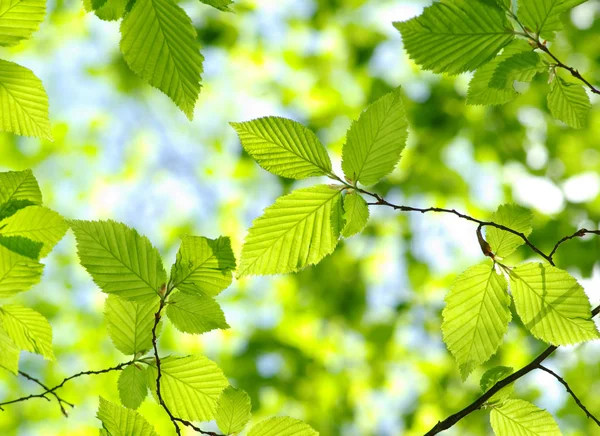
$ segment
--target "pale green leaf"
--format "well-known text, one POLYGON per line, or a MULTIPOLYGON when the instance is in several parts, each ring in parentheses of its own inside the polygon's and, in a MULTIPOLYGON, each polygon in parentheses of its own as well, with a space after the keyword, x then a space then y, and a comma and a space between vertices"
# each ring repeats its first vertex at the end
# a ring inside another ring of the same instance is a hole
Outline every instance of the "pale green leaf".
POLYGON ((46 256, 63 237, 67 231, 68 227, 64 219, 57 213, 51 210, 41 206, 33 206, 18 210, 14 215, 0 222, 0 235, 10 237, 19 236, 44 244, 38 256, 42 257, 46 256))
POLYGON ((122 405, 130 409, 137 409, 143 402, 147 395, 148 389, 145 369, 135 364, 131 364, 124 369, 119 375, 118 384, 119 395, 122 405))
POLYGON ((491 82, 498 67, 506 60, 517 54, 531 52, 532 48, 527 42, 520 40, 515 40, 503 49, 501 54, 497 56, 488 63, 478 68, 470 81, 467 96, 467 103, 471 105, 501 105, 510 102, 518 95, 511 84, 502 89, 491 86, 491 82))
POLYGON ((18 373, 19 357, 20 351, 17 347, 13 340, 9 337, 7 333, 2 326, 1 319, 0 321, 0 367, 4 368, 9 371, 16 375, 18 373))
POLYGON ((232 271, 235 270, 236 264, 229 237, 221 237, 215 240, 202 237, 184 235, 182 240, 175 264, 171 267, 171 279, 173 286, 184 292, 195 294, 203 294, 209 296, 216 296, 231 284, 232 278, 232 271))
POLYGON ((525 82, 531 82, 537 73, 542 73, 546 71, 548 67, 542 60, 538 54, 532 51, 526 51, 511 56, 499 63, 494 72, 489 84, 493 87, 500 89, 505 89, 513 86, 514 81, 525 82))
POLYGON ((527 263, 512 269, 510 273, 511 290, 518 315, 527 329, 537 338, 556 346, 573 344, 599 338, 599 334, 594 323, 591 319, 591 310, 590 303, 581 285, 568 273, 553 266, 537 263, 527 263))
POLYGON ((191 121, 193 117, 195 104, 199 94, 203 60, 195 29, 188 15, 172 0, 137 0, 130 12, 125 15, 121 25, 122 37, 120 47, 126 61, 130 68, 143 79, 169 96, 191 121))
POLYGON ((410 57, 424 69, 439 73, 445 72, 453 75, 468 71, 473 71, 490 60, 505 46, 513 40, 514 36, 512 28, 504 12, 493 1, 481 0, 442 0, 426 8, 421 15, 405 22, 397 22, 393 25, 401 32, 404 46, 410 57))
POLYGON ((560 436, 561 432, 557 424, 549 413, 526 401, 515 399, 511 399, 506 401, 502 406, 493 408, 490 415, 491 425, 496 436, 560 436))
POLYGON ((490 264, 474 266, 468 269, 455 280, 450 291, 446 297, 446 306, 443 311, 442 331, 444 342, 457 361, 462 378, 466 379, 472 370, 489 359, 496 351, 508 329, 508 324, 511 318, 510 309, 510 298, 507 292, 507 283, 503 276, 498 274, 490 264))
MULTIPOLYGON (((177 358, 170 357, 161 360, 161 394, 167 406, 175 416, 192 421, 208 421, 214 418, 216 403, 222 391, 228 384, 226 377, 215 363, 203 356, 187 356, 189 357, 177 358)), ((157 371, 153 365, 147 369, 148 383, 155 394, 156 388, 157 371)))
POLYGON ((227 435, 238 433, 242 431, 251 418, 251 400, 249 396, 245 391, 228 386, 221 394, 217 402, 215 415, 217 425, 222 432, 227 435))
POLYGON ((2 0, 0 3, 0 46, 12 46, 16 45, 21 41, 31 38, 32 34, 37 31, 44 19, 46 8, 46 4, 45 0, 2 0))
POLYGON ((97 413, 97 417, 102 423, 104 428, 109 435, 114 436, 159 436, 151 425, 146 420, 143 416, 133 410, 114 404, 100 397, 99 408, 97 413))
POLYGON ((96 16, 102 20, 107 21, 115 21, 121 19, 125 15, 129 1, 130 0, 107 0, 104 2, 100 2, 97 8, 92 7, 96 16))
POLYGON ((578 84, 567 82, 556 76, 551 85, 551 90, 547 97, 549 109, 553 117, 563 122, 573 128, 580 129, 585 126, 591 107, 590 99, 584 87, 578 84))
POLYGON ((227 329, 229 328, 222 310, 218 304, 213 298, 203 295, 192 295, 178 292, 170 296, 167 308, 167 315, 175 327, 182 332, 196 334, 201 334, 216 329, 227 329))
POLYGON ((5 298, 28 290, 40 281, 44 266, 34 259, 29 258, 10 250, 4 246, 0 244, 0 298, 5 298))
MULTIPOLYGON (((480 381, 480 386, 483 392, 486 392, 497 383, 509 376, 514 372, 513 368, 504 366, 497 366, 485 372, 480 381)), ((496 405, 505 402, 513 392, 514 387, 514 383, 511 383, 504 387, 494 394, 491 398, 486 401, 486 405, 496 405)))
POLYGON ((25 170, 14 172, 0 172, 0 219, 6 218, 22 208, 31 205, 42 204, 42 195, 37 182, 31 170, 25 170))
POLYGON ((0 317, 2 326, 9 336, 14 342, 19 349, 39 354, 48 359, 54 360, 54 355, 52 347, 52 330, 50 325, 46 318, 32 309, 20 305, 12 304, 8 305, 0 306, 0 317))
POLYGON ((355 192, 353 193, 349 193, 345 195, 343 203, 344 211, 344 215, 343 215, 345 223, 341 234, 346 238, 350 237, 361 232, 365 227, 369 218, 369 211, 367 203, 362 196, 355 192))
POLYGON ((234 3, 233 0, 200 0, 201 2, 205 4, 213 7, 219 10, 227 12, 232 12, 230 5, 234 3))
POLYGON ((249 431, 248 436, 317 436, 320 434, 307 424, 299 420, 288 417, 275 417, 263 421, 257 424, 249 431))
POLYGON ((408 125, 405 109, 402 100, 400 89, 395 89, 370 105, 351 126, 347 135, 347 140, 342 152, 343 156, 342 168, 347 179, 356 182, 369 186, 374 184, 392 171, 399 161, 401 153, 405 146, 408 135, 408 125))
POLYGON ((518 0, 518 6, 517 17, 529 30, 547 40, 552 40, 555 36, 555 32, 563 29, 563 25, 561 21, 561 15, 570 9, 583 3, 588 0, 518 0))
POLYGON ((309 265, 316 264, 327 255, 332 253, 337 245, 341 229, 343 212, 340 188, 326 185, 318 185, 313 187, 295 190, 290 194, 278 198, 274 204, 267 208, 262 216, 254 220, 243 246, 238 276, 257 275, 264 275, 295 272, 309 265))
POLYGON ((159 291, 166 283, 166 274, 158 251, 147 238, 124 224, 110 220, 106 221, 84 221, 74 220, 69 222, 77 240, 78 255, 81 263, 91 275, 95 282, 104 292, 132 300, 152 299, 158 296, 159 291))
POLYGON ((138 353, 144 353, 152 348, 152 335, 151 331, 155 320, 155 313, 158 311, 159 303, 158 299, 135 302, 125 300, 114 295, 110 295, 106 300, 105 305, 105 314, 108 326, 108 332, 110 337, 116 348, 126 355, 134 355, 138 353))
POLYGON ((265 117, 242 123, 230 123, 237 132, 243 147, 256 161, 261 167, 274 174, 284 177, 296 179, 303 179, 310 176, 325 175, 332 171, 331 162, 326 150, 313 132, 296 121, 278 117, 265 117))
POLYGON ((41 81, 28 69, 17 64, 0 59, 0 114, 0 131, 10 132, 20 135, 37 137, 53 141, 52 137, 48 111, 48 98, 41 81))
MULTIPOLYGON (((492 214, 490 221, 514 230, 528 236, 532 233, 532 214, 528 209, 514 204, 505 204, 498 207, 497 211, 492 214)), ((504 258, 513 253, 518 247, 525 242, 522 238, 512 233, 490 226, 486 226, 486 238, 495 256, 504 258)))

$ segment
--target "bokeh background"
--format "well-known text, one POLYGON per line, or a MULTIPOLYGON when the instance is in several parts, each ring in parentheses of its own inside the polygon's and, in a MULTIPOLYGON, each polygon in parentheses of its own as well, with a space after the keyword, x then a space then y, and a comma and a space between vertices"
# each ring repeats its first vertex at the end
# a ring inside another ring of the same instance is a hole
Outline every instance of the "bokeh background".
MULTIPOLYGON (((32 40, 0 52, 0 56, 31 68, 43 81, 49 96, 54 143, 0 133, 0 170, 32 168, 41 185, 46 204, 69 218, 122 220, 150 237, 169 263, 173 262, 181 234, 231 236, 237 255, 250 222, 278 196, 304 184, 271 176, 245 155, 229 123, 272 114, 297 119, 316 131, 327 147, 339 172, 341 149, 348 126, 370 102, 396 86, 403 86, 410 120, 410 139, 399 167, 376 189, 390 200, 408 205, 453 207, 485 219, 500 203, 513 201, 531 208, 535 214, 532 240, 547 252, 557 240, 581 227, 600 227, 600 111, 597 97, 587 130, 574 131, 553 120, 546 109, 547 77, 534 81, 515 102, 499 108, 468 107, 465 103, 469 74, 449 78, 421 71, 405 56, 400 36, 390 23, 417 15, 429 1, 370 0, 238 0, 234 14, 221 13, 192 0, 180 3, 194 20, 206 59, 202 91, 192 124, 163 94, 143 83, 128 70, 118 50, 119 26, 85 13, 79 0, 49 0, 47 19, 32 40)), ((305 420, 325 436, 418 435, 479 395, 478 379, 485 369, 499 364, 521 367, 546 346, 528 335, 516 320, 498 354, 464 383, 442 341, 440 326, 444 295, 454 277, 472 264, 484 261, 478 246, 473 225, 451 216, 413 215, 374 209, 366 233, 343 242, 332 256, 296 275, 238 280, 219 297, 232 330, 191 337, 167 327, 159 343, 164 353, 204 353, 220 365, 233 384, 251 394, 255 420, 284 413, 305 420)), ((55 363, 23 352, 21 368, 52 384, 77 371, 110 367, 124 360, 107 336, 103 312, 104 297, 77 262, 73 234, 68 234, 49 257, 41 284, 12 300, 34 307, 49 318, 54 329, 55 363)), ((0 415, 0 435, 96 435, 98 394, 118 402, 115 374, 77 379, 66 386, 60 394, 78 405, 67 420, 61 416, 57 404, 38 399, 8 407, 0 415)), ((600 84, 600 2, 591 0, 566 17, 567 29, 552 46, 561 59, 584 72, 593 83, 600 84)), ((516 383, 516 395, 551 411, 566 435, 600 434, 555 380, 545 373, 533 373, 516 383)), ((594 343, 560 349, 547 364, 564 376, 591 411, 600 414, 600 345, 594 343)), ((600 302, 600 240, 588 237, 565 244, 556 257, 558 265, 580 278, 594 306, 600 302)), ((478 411, 450 430, 447 435, 491 435, 487 411, 478 411)), ((4 372, 0 376, 0 400, 39 391, 32 383, 4 372)), ((158 405, 148 399, 140 410, 164 436, 173 429, 158 405)), ((533 257, 531 252, 522 247, 508 262, 514 264, 533 257)))

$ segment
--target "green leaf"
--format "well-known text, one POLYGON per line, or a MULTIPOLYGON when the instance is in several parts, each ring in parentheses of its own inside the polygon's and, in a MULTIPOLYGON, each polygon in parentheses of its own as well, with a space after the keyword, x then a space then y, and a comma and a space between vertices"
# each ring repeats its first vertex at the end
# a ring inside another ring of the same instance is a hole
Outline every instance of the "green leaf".
POLYGON ((493 58, 501 49, 512 41, 514 37, 512 28, 504 13, 494 2, 485 0, 443 0, 425 8, 422 15, 405 22, 395 22, 394 26, 401 32, 404 46, 410 57, 424 69, 439 73, 445 72, 453 75, 468 71, 473 71, 493 58))
POLYGON ((247 436, 317 436, 320 434, 307 424, 299 420, 288 417, 275 417, 263 421, 254 426, 249 432, 247 436))
POLYGON ((518 0, 518 6, 517 17, 529 30, 547 40, 553 40, 555 36, 555 32, 563 29, 563 25, 560 19, 562 14, 570 9, 583 3, 588 0, 518 0))
POLYGON ((512 9, 512 0, 495 0, 497 5, 503 9, 509 11, 513 10, 512 9))
POLYGON ((28 69, 17 64, 0 59, 0 111, 3 115, 0 119, 0 131, 10 132, 20 135, 37 137, 53 141, 48 112, 48 98, 41 81, 28 69))
POLYGON ((516 40, 504 48, 501 54, 497 56, 490 62, 480 67, 475 73, 469 84, 467 96, 467 103, 470 105, 501 105, 510 102, 518 95, 511 83, 502 89, 490 85, 496 71, 504 62, 517 54, 531 52, 532 48, 527 42, 520 40, 516 40))
MULTIPOLYGON (((208 421, 214 418, 216 403, 221 393, 228 383, 221 370, 215 363, 203 356, 187 356, 189 357, 177 358, 169 357, 161 360, 161 394, 167 406, 175 416, 192 421, 208 421)), ((149 385, 155 394, 157 373, 155 366, 149 366, 147 372, 149 385)))
POLYGON ((217 424, 220 430, 225 434, 229 435, 241 432, 249 421, 251 417, 251 400, 249 396, 245 391, 228 386, 221 394, 217 402, 215 415, 217 424))
POLYGON ((0 235, 9 237, 18 236, 44 244, 39 255, 44 258, 53 248, 64 236, 68 228, 64 219, 57 213, 51 210, 41 206, 33 206, 19 210, 12 216, 0 222, 0 235))
POLYGON ((152 335, 151 331, 155 320, 155 313, 158 311, 159 303, 158 299, 136 302, 128 301, 111 294, 106 300, 105 305, 105 314, 108 326, 108 332, 111 339, 117 349, 126 355, 133 355, 146 352, 152 348, 152 335))
POLYGON ((118 383, 119 396, 122 404, 127 408, 135 410, 142 404, 147 395, 148 389, 147 385, 145 369, 140 367, 135 364, 131 364, 124 369, 119 376, 118 383))
POLYGON ((21 236, 5 236, 0 234, 0 245, 1 245, 9 250, 18 254, 22 256, 27 257, 33 260, 38 260, 40 255, 41 250, 43 246, 43 243, 34 241, 21 236))
POLYGON ((0 172, 0 220, 13 214, 18 210, 24 207, 42 203, 42 195, 37 182, 31 170, 26 170, 15 172, 0 172))
POLYGON ((175 327, 182 332, 196 334, 201 334, 216 329, 228 329, 229 327, 225 319, 223 312, 218 304, 213 298, 202 295, 193 295, 177 292, 169 297, 169 303, 167 307, 167 315, 175 327))
POLYGON ((129 0, 107 0, 97 2, 97 8, 92 3, 92 8, 96 16, 102 20, 107 21, 115 21, 123 18, 127 10, 129 0))
POLYGON ((0 298, 5 298, 28 290, 40 281, 44 266, 35 260, 18 254, 2 245, 0 245, 0 298))
POLYGON ((514 81, 525 82, 531 82, 537 73, 542 73, 546 71, 548 67, 542 60, 538 54, 532 51, 528 51, 515 54, 500 62, 494 72, 489 84, 493 87, 500 89, 505 89, 513 86, 514 81))
POLYGON ((46 10, 45 0, 3 0, 0 4, 0 46, 12 46, 16 45, 21 41, 31 38, 32 34, 38 30, 40 24, 43 22, 46 10))
POLYGON ((159 436, 154 429, 146 420, 143 416, 133 410, 128 409, 112 403, 100 397, 99 408, 97 414, 97 418, 101 421, 106 432, 112 436, 159 436))
POLYGON ((13 340, 9 337, 7 333, 2 326, 1 319, 0 320, 0 367, 4 368, 9 371, 17 375, 18 373, 19 357, 20 351, 17 347, 13 340))
POLYGON ((594 323, 591 319, 591 310, 589 301, 583 289, 575 279, 565 271, 555 267, 538 263, 527 263, 512 269, 510 273, 511 290, 518 315, 527 329, 537 338, 556 346, 573 344, 598 338, 599 334, 594 323))
POLYGON ((221 237, 215 240, 202 237, 184 235, 182 241, 175 264, 171 267, 171 279, 173 286, 184 292, 195 294, 203 294, 209 296, 216 296, 230 285, 232 280, 232 271, 235 270, 236 264, 229 237, 221 237))
POLYGON ((141 236, 136 230, 130 228, 124 224, 110 220, 106 221, 84 221, 74 220, 69 222, 76 236, 79 260, 92 277, 94 281, 105 293, 114 294, 130 300, 138 300, 151 299, 158 296, 159 290, 166 284, 166 274, 158 251, 145 236, 141 236))
POLYGON ((211 6, 219 10, 227 12, 232 12, 230 5, 234 3, 233 0, 200 0, 202 4, 203 3, 207 5, 211 6))
POLYGON ((369 218, 369 211, 367 203, 362 196, 355 192, 346 194, 343 202, 344 214, 343 216, 345 223, 344 227, 341 234, 346 238, 350 237, 363 231, 369 218))
POLYGON ((580 129, 584 127, 591 107, 589 97, 583 86, 573 83, 566 82, 558 76, 552 81, 551 90, 547 97, 549 109, 554 118, 564 122, 569 126, 576 129, 580 129))
POLYGON ((173 0, 137 0, 130 12, 126 14, 121 25, 122 38, 120 48, 129 67, 143 79, 169 96, 178 107, 192 120, 196 101, 200 92, 200 81, 203 60, 195 29, 189 16, 173 0))
POLYGON ((462 378, 466 379, 472 370, 489 359, 496 351, 508 329, 508 324, 511 318, 510 309, 510 298, 507 292, 507 283, 503 276, 496 273, 493 267, 488 264, 474 266, 468 269, 455 280, 452 287, 445 300, 446 306, 443 311, 442 330, 444 341, 457 361, 462 378))
POLYGON ((347 179, 367 186, 375 184, 382 178, 392 172, 399 160, 401 153, 405 146, 408 135, 408 124, 405 110, 401 96, 400 89, 395 89, 370 105, 351 126, 347 135, 347 141, 343 148, 342 168, 347 179))
MULTIPOLYGON (((532 214, 528 209, 514 204, 505 204, 498 207, 497 211, 492 214, 490 221, 509 228, 528 236, 532 233, 532 214)), ((504 258, 511 254, 520 246, 524 243, 523 239, 516 235, 489 225, 486 229, 486 238, 495 256, 504 258)))
POLYGON ((490 415, 491 425, 496 436, 561 436, 560 429, 552 417, 547 411, 540 409, 529 402, 517 399, 512 399, 505 402, 502 406, 493 408, 490 415))
MULTIPOLYGON (((497 383, 509 376, 514 372, 513 368, 504 366, 497 366, 485 372, 480 381, 480 386, 483 392, 486 392, 497 383)), ((504 387, 494 394, 486 403, 488 405, 497 405, 505 402, 513 392, 514 387, 514 383, 511 383, 504 387)))
POLYGON ((337 245, 341 229, 343 212, 339 187, 324 185, 318 185, 313 187, 295 190, 290 194, 278 198, 274 204, 266 209, 263 215, 254 221, 243 246, 238 276, 279 274, 295 272, 309 265, 318 263, 327 255, 332 253, 337 245))
POLYGON ((296 179, 303 179, 310 176, 325 175, 332 171, 331 162, 326 150, 313 132, 299 123, 285 118, 275 117, 265 117, 242 123, 230 123, 238 134, 243 147, 256 161, 264 169, 279 176, 296 179))
POLYGON ((50 360, 54 360, 54 355, 52 347, 52 330, 48 321, 40 314, 32 309, 19 305, 8 305, 0 306, 0 317, 2 326, 7 333, 19 349, 39 354, 50 360))

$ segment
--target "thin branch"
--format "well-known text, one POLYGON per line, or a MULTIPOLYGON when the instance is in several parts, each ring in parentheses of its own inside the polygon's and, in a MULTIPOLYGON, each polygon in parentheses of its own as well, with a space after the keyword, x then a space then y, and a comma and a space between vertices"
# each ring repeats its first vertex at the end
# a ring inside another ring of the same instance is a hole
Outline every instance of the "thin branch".
POLYGON ((46 397, 48 394, 52 394, 57 390, 61 388, 69 381, 82 376, 91 375, 96 375, 103 374, 115 371, 121 370, 125 367, 133 362, 133 360, 118 365, 113 367, 101 370, 89 371, 85 371, 77 373, 66 378, 59 384, 50 389, 47 389, 43 392, 39 394, 33 394, 13 400, 0 403, 0 410, 5 410, 1 407, 7 405, 25 401, 35 398, 42 398, 49 399, 46 397))
MULTIPOLYGON (((54 392, 50 392, 56 399, 59 405, 62 414, 66 417, 68 417, 68 413, 63 405, 64 404, 74 409, 75 405, 63 399, 57 394, 54 392)), ((19 374, 25 378, 36 383, 37 384, 47 391, 51 390, 38 379, 28 374, 23 371, 19 371, 19 374)))
POLYGON ((552 259, 554 255, 558 249, 560 245, 568 241, 578 237, 582 237, 586 235, 587 234, 593 234, 600 235, 600 230, 593 230, 581 229, 571 235, 567 236, 566 236, 557 242, 554 247, 549 256, 552 259))
MULTIPOLYGON (((540 364, 553 353, 558 347, 554 346, 550 346, 530 363, 511 375, 499 381, 487 391, 469 405, 460 411, 439 422, 429 431, 424 436, 432 436, 449 429, 461 420, 473 412, 482 408, 488 400, 496 393, 503 388, 514 382, 532 371, 539 368, 540 364)), ((596 316, 600 311, 600 305, 592 310, 592 317, 596 316)))
POLYGON ((584 406, 576 395, 565 380, 560 376, 553 371, 539 363, 538 368, 550 374, 554 377, 565 387, 567 391, 572 397, 576 403, 585 413, 587 417, 591 419, 600 427, 600 421, 584 406))

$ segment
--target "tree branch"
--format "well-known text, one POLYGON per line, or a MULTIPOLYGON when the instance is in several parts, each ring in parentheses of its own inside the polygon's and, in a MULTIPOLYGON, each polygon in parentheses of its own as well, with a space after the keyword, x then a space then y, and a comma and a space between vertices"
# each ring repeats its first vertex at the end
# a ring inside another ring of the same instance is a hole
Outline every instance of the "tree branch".
POLYGON ((560 376, 548 368, 540 364, 539 363, 538 368, 550 374, 558 380, 566 389, 568 393, 572 396, 576 403, 585 413, 587 417, 591 419, 600 427, 600 421, 584 406, 576 395, 565 380, 560 376))
MULTIPOLYGON (((71 403, 63 399, 57 394, 54 392, 49 393, 54 396, 58 402, 61 412, 65 417, 68 417, 68 413, 63 405, 64 404, 74 409, 74 404, 71 403)), ((19 374, 25 378, 36 383, 37 384, 47 391, 51 390, 39 380, 23 371, 19 371, 19 374)))
POLYGON ((600 230, 593 230, 581 229, 569 236, 566 236, 557 242, 554 247, 549 256, 552 259, 554 255, 558 249, 561 244, 575 238, 584 236, 587 234, 593 234, 600 235, 600 230))

